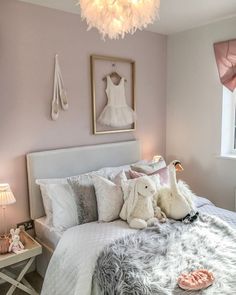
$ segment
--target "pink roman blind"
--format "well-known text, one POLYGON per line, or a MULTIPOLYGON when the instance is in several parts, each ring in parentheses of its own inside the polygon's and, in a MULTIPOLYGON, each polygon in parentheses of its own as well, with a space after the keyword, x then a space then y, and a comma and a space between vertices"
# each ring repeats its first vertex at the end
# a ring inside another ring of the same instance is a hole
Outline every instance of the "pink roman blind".
POLYGON ((236 86, 236 38, 235 40, 231 40, 217 43, 214 44, 214 48, 217 66, 221 82, 226 87, 233 92, 235 90, 236 86))

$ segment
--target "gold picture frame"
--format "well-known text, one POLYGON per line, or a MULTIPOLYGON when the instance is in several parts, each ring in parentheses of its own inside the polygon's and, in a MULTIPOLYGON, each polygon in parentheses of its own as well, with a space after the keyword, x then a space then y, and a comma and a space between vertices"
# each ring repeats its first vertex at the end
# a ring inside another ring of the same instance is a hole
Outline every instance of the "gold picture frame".
POLYGON ((136 112, 135 84, 135 61, 130 59, 109 56, 97 55, 91 55, 90 58, 91 82, 92 104, 93 134, 101 134, 118 133, 136 131, 136 120, 128 127, 123 129, 119 128, 115 128, 111 127, 103 128, 97 123, 97 118, 99 113, 97 109, 97 104, 98 100, 102 97, 103 103, 103 108, 106 100, 107 103, 107 98, 105 94, 105 85, 103 81, 104 79, 102 75, 105 73, 101 72, 106 70, 104 65, 107 63, 106 67, 112 64, 112 66, 118 64, 123 67, 123 71, 129 71, 127 79, 127 88, 129 88, 128 94, 129 102, 130 107, 136 112), (96 73, 96 67, 97 63, 100 63, 100 77, 97 77, 99 73, 96 73), (98 83, 102 84, 99 85, 100 93, 97 93, 98 83))

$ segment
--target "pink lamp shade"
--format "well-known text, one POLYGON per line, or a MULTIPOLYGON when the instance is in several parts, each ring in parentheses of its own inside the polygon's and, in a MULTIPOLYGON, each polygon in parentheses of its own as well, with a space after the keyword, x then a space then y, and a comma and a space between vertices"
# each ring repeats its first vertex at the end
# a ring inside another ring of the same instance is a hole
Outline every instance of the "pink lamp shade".
POLYGON ((0 206, 3 206, 12 204, 16 202, 15 198, 10 188, 9 184, 0 184, 0 206))

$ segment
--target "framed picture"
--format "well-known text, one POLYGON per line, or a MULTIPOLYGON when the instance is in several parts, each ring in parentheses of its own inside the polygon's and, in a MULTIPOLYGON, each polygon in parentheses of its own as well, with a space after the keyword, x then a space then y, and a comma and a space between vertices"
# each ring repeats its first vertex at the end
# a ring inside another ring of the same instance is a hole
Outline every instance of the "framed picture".
POLYGON ((135 91, 135 62, 132 60, 123 58, 97 55, 90 55, 91 77, 91 89, 92 95, 93 117, 93 133, 96 134, 117 133, 134 131, 136 127, 136 114, 135 91))

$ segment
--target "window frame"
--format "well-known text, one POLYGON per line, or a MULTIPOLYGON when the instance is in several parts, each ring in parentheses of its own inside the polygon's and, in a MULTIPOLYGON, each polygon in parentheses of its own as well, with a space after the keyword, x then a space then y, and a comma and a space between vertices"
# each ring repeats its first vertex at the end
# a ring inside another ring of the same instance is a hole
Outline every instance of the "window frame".
POLYGON ((232 112, 233 112, 232 116, 231 129, 232 127, 231 142, 232 140, 231 148, 231 152, 232 154, 236 154, 236 134, 235 136, 236 130, 236 89, 232 94, 232 112))
POLYGON ((222 89, 222 112, 221 133, 221 150, 220 152, 221 156, 231 157, 231 156, 235 158, 236 156, 235 141, 235 137, 236 113, 236 90, 232 93, 230 90, 223 86, 222 89))

